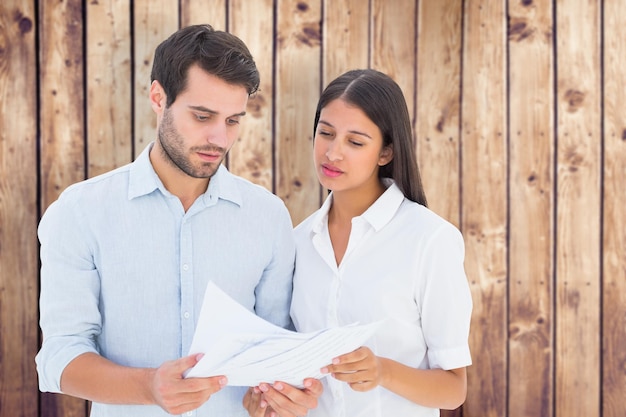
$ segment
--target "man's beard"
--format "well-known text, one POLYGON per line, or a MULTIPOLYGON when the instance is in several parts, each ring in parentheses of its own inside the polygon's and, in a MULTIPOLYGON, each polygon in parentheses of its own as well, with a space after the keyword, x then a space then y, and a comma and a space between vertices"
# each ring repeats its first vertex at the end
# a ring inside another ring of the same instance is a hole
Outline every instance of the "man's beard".
POLYGON ((209 178, 213 176, 219 167, 221 160, 218 162, 201 162, 198 166, 194 166, 191 161, 189 155, 199 151, 202 152, 220 152, 223 158, 226 152, 224 148, 219 147, 208 144, 202 147, 195 147, 185 150, 185 140, 182 135, 178 132, 173 123, 173 118, 169 109, 165 109, 163 115, 157 134, 161 147, 161 154, 166 161, 187 175, 194 178, 209 178))

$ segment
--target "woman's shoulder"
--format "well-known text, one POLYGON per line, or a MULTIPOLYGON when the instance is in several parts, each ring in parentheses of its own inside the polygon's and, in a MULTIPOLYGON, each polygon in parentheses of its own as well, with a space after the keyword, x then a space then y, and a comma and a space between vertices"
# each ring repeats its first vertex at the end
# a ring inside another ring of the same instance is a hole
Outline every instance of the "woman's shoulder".
POLYGON ((397 216, 397 227, 405 227, 420 231, 421 234, 428 233, 439 233, 443 232, 449 234, 460 234, 459 228, 451 222, 429 208, 415 202, 405 199, 398 210, 397 216))

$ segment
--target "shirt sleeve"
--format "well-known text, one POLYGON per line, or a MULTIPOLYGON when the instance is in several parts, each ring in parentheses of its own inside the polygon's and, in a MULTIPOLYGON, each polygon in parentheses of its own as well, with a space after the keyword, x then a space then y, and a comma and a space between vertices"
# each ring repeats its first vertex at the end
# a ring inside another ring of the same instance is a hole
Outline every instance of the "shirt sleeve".
POLYGON ((255 291, 256 302, 255 311, 257 315, 274 324, 289 329, 294 329, 289 313, 292 295, 295 254, 295 240, 290 216, 285 206, 281 203, 275 217, 271 220, 274 224, 273 228, 276 232, 273 238, 273 248, 272 259, 264 271, 255 291))
POLYGON ((452 369, 471 365, 471 358, 469 346, 469 335, 472 307, 472 302, 470 290, 464 268, 464 255, 465 249, 462 235, 453 225, 446 223, 435 232, 425 248, 423 267, 421 272, 425 278, 422 282, 423 286, 419 287, 416 295, 422 307, 421 315, 424 335, 428 349, 427 354, 431 368, 452 369))
POLYGON ((88 243, 88 232, 84 230, 78 210, 62 197, 48 208, 39 225, 38 234, 41 245, 40 253, 41 261, 40 324, 43 335, 42 346, 35 359, 39 378, 40 391, 61 392, 60 381, 63 370, 71 360, 84 353, 91 352, 98 353, 93 339, 100 332, 101 320, 98 304, 100 287, 98 274, 95 268, 91 249, 88 243))

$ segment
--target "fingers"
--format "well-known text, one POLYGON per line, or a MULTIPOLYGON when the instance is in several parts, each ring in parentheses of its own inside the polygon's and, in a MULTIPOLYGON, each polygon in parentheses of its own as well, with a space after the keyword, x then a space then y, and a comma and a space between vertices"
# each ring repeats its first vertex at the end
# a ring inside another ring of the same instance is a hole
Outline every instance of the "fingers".
POLYGON ((290 417, 305 416, 309 410, 317 406, 317 399, 321 394, 322 390, 322 386, 320 382, 314 379, 308 379, 304 381, 304 388, 300 389, 282 382, 277 382, 272 385, 268 384, 261 384, 259 387, 263 393, 263 397, 275 412, 281 417, 290 417))
POLYGON ((170 414, 180 414, 198 408, 208 400, 212 394, 218 391, 227 384, 226 377, 220 376, 205 378, 183 378, 183 373, 188 369, 194 366, 199 360, 200 356, 196 355, 192 355, 173 361, 166 362, 154 372, 151 385, 151 390, 153 398, 158 405, 170 414))
POLYGON ((368 391, 380 384, 381 372, 381 366, 378 359, 368 347, 362 347, 354 351, 334 359, 332 364, 322 369, 322 373, 331 373, 334 378, 347 383, 356 391, 368 391))
POLYGON ((244 407, 248 412, 251 417, 263 417, 267 416, 270 417, 272 412, 271 408, 267 406, 267 401, 264 400, 261 392, 257 387, 253 387, 248 389, 243 399, 243 403, 244 407))

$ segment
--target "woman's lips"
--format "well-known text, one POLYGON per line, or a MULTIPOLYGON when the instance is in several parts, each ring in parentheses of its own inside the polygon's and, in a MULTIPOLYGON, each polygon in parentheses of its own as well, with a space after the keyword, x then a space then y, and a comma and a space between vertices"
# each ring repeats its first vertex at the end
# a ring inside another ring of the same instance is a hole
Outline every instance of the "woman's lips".
POLYGON ((328 177, 335 178, 343 174, 343 171, 333 166, 325 164, 322 164, 321 167, 323 174, 328 177))

